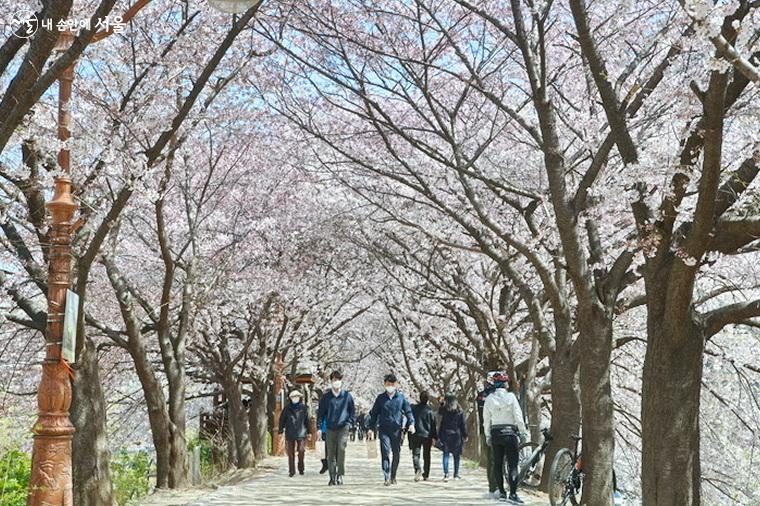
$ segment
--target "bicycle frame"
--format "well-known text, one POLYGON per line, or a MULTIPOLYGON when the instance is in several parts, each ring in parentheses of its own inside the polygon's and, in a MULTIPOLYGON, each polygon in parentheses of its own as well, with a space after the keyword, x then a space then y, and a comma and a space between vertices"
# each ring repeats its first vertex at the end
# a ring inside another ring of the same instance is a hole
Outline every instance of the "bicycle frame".
POLYGON ((580 438, 576 438, 573 453, 574 465, 571 473, 566 482, 566 495, 570 495, 574 497, 581 489, 583 479, 582 454, 578 449, 580 438))
POLYGON ((547 428, 545 428, 541 431, 544 436, 544 440, 541 446, 536 449, 526 463, 518 471, 518 485, 522 483, 526 477, 529 470, 535 466, 546 451, 553 438, 547 428))

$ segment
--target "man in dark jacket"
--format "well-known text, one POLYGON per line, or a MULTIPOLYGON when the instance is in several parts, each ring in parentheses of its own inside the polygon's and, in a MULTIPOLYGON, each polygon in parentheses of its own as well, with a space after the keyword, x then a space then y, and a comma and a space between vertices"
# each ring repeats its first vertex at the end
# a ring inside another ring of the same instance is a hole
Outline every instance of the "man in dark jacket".
POLYGON ((300 475, 304 475, 304 466, 305 440, 310 432, 309 419, 309 415, 307 406, 301 402, 302 394, 297 390, 293 390, 289 396, 291 402, 282 411, 279 422, 279 434, 285 432, 286 444, 289 468, 289 477, 295 476, 295 454, 298 453, 298 471, 300 475))
POLYGON ((486 398, 496 390, 492 381, 497 371, 489 371, 487 375, 483 390, 479 392, 476 399, 477 403, 480 432, 480 440, 481 452, 486 458, 486 463, 487 475, 489 486, 489 492, 493 494, 497 489, 497 484, 493 467, 491 464, 492 449, 486 442, 486 436, 484 432, 483 421, 483 408, 486 398))
MULTIPOLYGON (((330 478, 328 485, 342 485, 345 468, 345 451, 347 443, 349 426, 355 423, 355 411, 354 402, 351 394, 342 389, 342 375, 338 370, 330 374, 331 387, 320 400, 317 419, 317 426, 321 427, 324 420, 327 432, 326 449, 330 478)), ((322 437, 319 431, 318 438, 322 437)))
POLYGON ((392 373, 385 376, 384 382, 386 391, 378 396, 369 415, 367 423, 368 429, 367 435, 370 440, 373 436, 373 431, 377 426, 381 449, 382 465, 386 486, 396 484, 396 474, 399 461, 402 436, 402 430, 405 426, 410 434, 415 434, 415 419, 408 401, 397 389, 396 385, 397 379, 392 373), (390 456, 392 452, 392 463, 390 456))
POLYGON ((427 480, 430 472, 431 450, 432 445, 437 436, 435 413, 428 403, 429 397, 428 392, 422 392, 419 399, 419 403, 412 406, 412 410, 415 422, 415 432, 409 436, 409 446, 412 451, 415 474, 415 481, 427 480), (422 452, 424 464, 424 470, 420 463, 420 456, 422 452))

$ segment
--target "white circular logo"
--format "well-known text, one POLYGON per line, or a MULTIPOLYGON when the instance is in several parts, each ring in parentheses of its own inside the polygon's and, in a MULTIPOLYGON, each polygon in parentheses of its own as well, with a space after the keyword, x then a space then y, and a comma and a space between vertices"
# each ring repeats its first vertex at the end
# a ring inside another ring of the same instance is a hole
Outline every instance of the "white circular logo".
POLYGON ((13 15, 10 23, 10 27, 14 35, 21 38, 27 39, 33 36, 39 28, 39 20, 34 12, 18 12, 13 15))

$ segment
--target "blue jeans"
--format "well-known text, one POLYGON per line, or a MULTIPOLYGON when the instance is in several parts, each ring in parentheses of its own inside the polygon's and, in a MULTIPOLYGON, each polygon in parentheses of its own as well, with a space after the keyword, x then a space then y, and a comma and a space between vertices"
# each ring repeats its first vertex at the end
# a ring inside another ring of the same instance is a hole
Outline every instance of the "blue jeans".
POLYGON ((396 474, 399 463, 401 442, 401 430, 389 433, 379 432, 379 438, 381 450, 382 467, 385 480, 392 480, 396 478, 396 474), (392 454, 392 462, 391 459, 391 452, 392 454))
POLYGON ((443 452, 443 471, 445 475, 449 475, 449 454, 453 455, 454 465, 454 476, 459 476, 461 454, 454 452, 443 452))

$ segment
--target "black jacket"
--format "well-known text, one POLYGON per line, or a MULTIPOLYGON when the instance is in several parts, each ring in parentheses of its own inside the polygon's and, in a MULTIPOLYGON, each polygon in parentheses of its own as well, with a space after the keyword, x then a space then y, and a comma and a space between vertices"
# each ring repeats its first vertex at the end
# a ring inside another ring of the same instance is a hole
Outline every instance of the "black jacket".
POLYGON ((483 414, 483 409, 486 398, 495 391, 495 387, 493 385, 487 384, 483 391, 479 391, 476 399, 478 412, 478 419, 481 430, 481 434, 483 431, 483 425, 484 421, 483 414))
POLYGON ((433 409, 427 404, 416 404, 412 406, 415 423, 415 432, 414 436, 424 439, 429 438, 437 438, 436 421, 433 409))
POLYGON ((441 415, 440 425, 438 431, 438 438, 441 442, 443 446, 443 451, 461 454, 464 441, 468 436, 463 412, 461 410, 449 411, 445 409, 440 409, 441 415))
POLYGON ((305 439, 310 432, 309 417, 308 407, 302 403, 298 403, 295 407, 291 401, 282 411, 279 422, 279 432, 285 432, 286 440, 300 440, 305 439))

